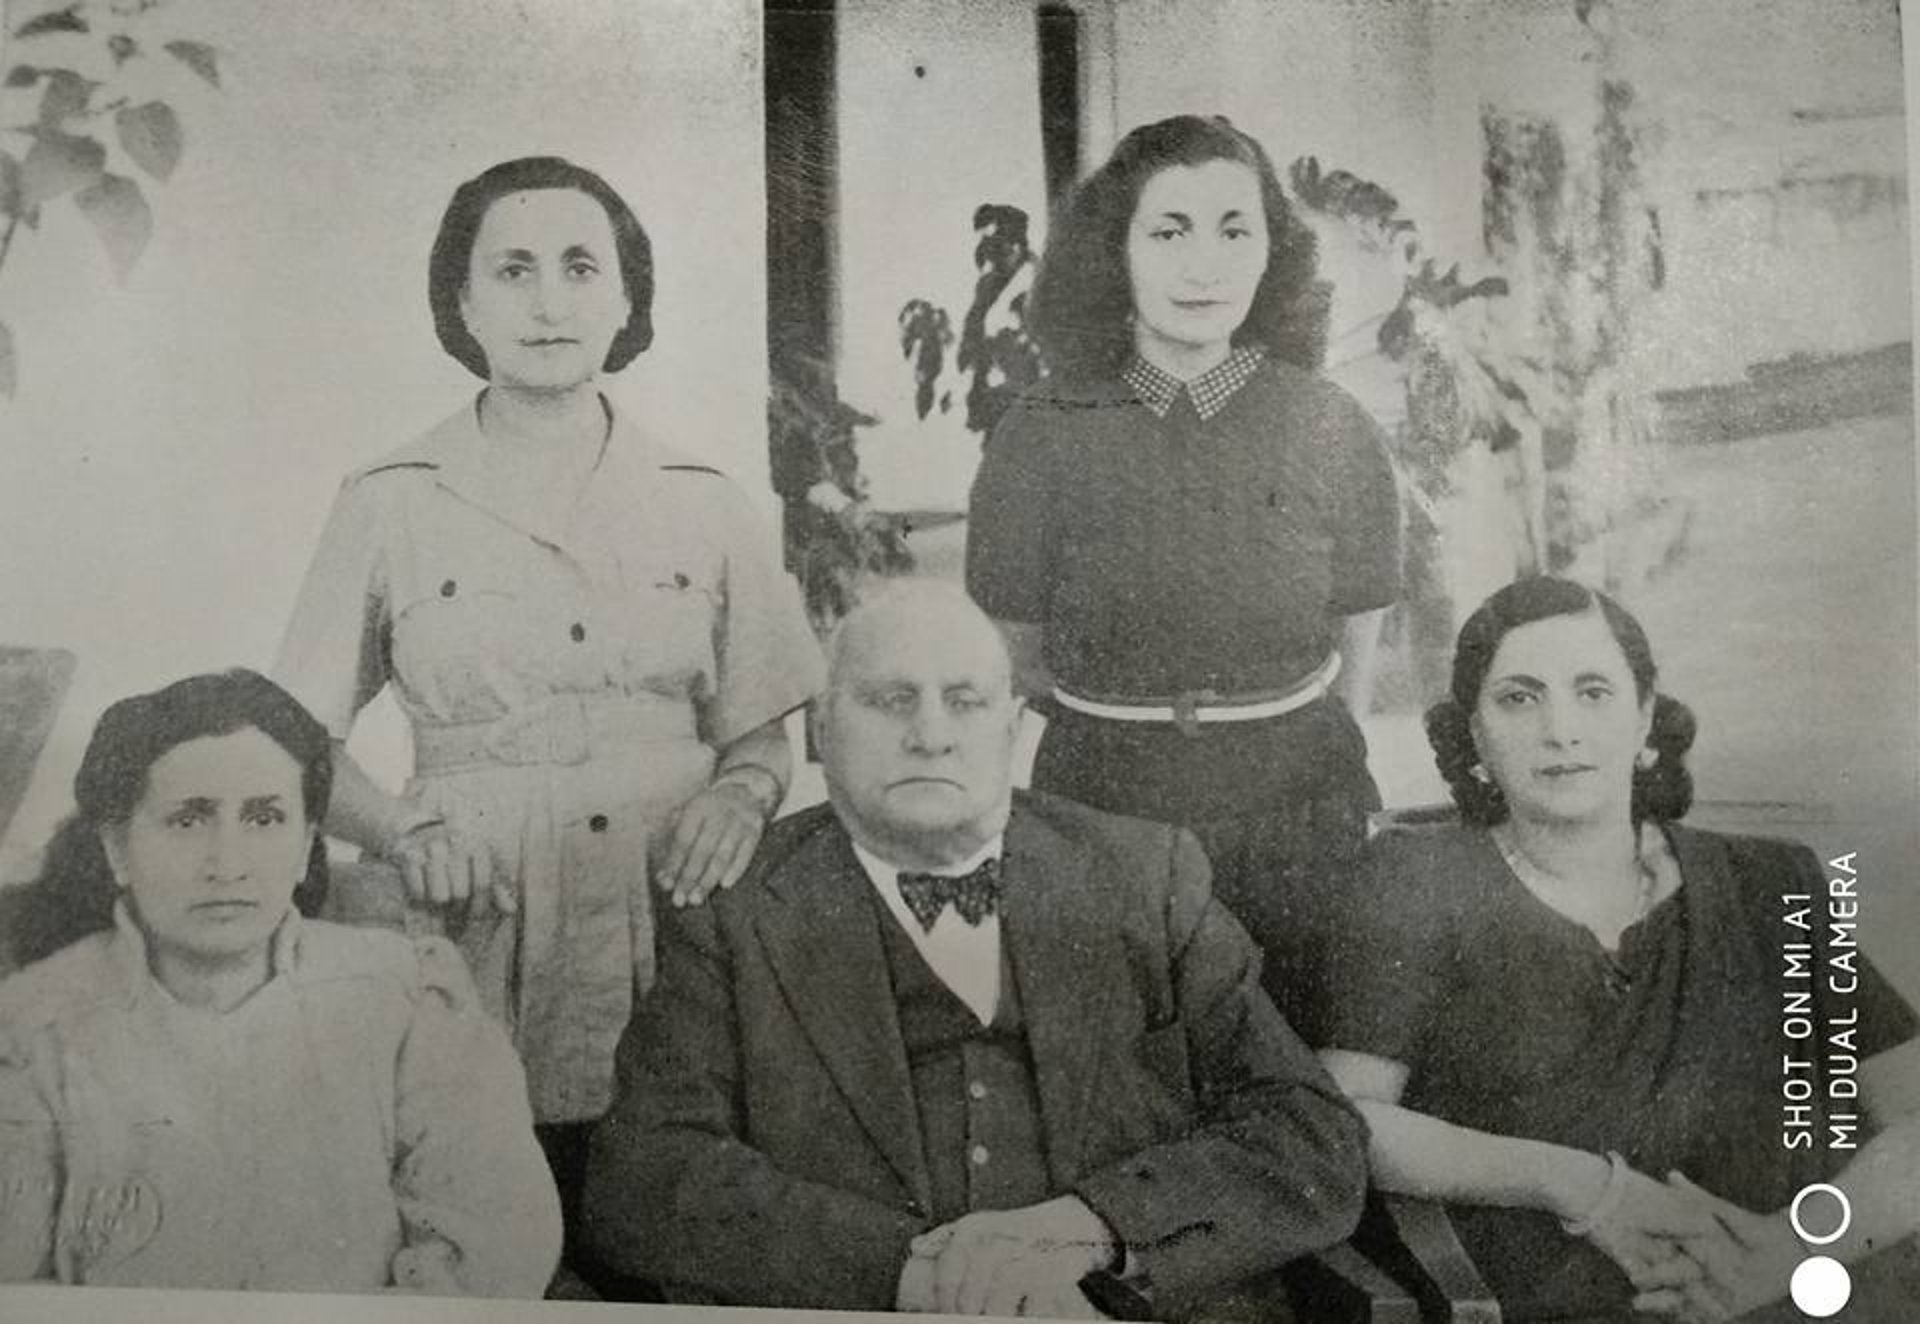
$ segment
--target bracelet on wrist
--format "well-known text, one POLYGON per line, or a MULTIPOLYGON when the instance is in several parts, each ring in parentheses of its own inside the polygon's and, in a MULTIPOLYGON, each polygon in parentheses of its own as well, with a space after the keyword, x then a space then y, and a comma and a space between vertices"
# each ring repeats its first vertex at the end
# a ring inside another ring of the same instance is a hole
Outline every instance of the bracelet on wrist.
POLYGON ((1624 1196, 1629 1167, 1618 1151, 1608 1151, 1605 1155, 1609 1167, 1606 1183, 1600 1196, 1589 1210, 1574 1219, 1561 1219, 1562 1229, 1570 1235, 1581 1237, 1590 1235, 1597 1225, 1605 1221, 1616 1211, 1624 1196))
POLYGON ((771 770, 757 763, 741 763, 720 770, 711 783, 715 787, 725 784, 739 785, 753 797, 764 818, 770 819, 777 811, 784 798, 786 789, 781 779, 771 770))

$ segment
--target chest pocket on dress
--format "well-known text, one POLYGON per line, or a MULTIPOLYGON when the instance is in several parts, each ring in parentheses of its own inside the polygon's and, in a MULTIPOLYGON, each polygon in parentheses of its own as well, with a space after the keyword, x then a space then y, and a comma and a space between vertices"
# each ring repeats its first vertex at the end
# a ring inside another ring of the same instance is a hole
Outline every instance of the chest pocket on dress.
POLYGON ((392 615, 392 674, 412 707, 448 721, 482 720, 498 716, 522 687, 511 680, 515 673, 552 674, 553 666, 547 656, 566 641, 566 624, 552 604, 476 577, 450 575, 432 578, 407 600, 395 603, 392 615))
POLYGON ((628 570, 625 595, 609 626, 617 642, 614 664, 618 682, 630 692, 648 692, 697 700, 709 697, 716 672, 715 633, 725 603, 717 566, 707 566, 688 556, 665 554, 642 557, 628 570))

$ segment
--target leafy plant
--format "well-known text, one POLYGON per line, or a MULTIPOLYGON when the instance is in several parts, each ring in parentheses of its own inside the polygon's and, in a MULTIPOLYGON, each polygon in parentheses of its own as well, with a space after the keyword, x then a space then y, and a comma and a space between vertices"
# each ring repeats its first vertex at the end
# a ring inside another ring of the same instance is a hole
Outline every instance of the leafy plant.
MULTIPOLYGON (((1028 239, 1028 213, 1010 204, 983 203, 974 210, 973 227, 978 239, 974 252, 975 293, 963 322, 953 367, 970 378, 965 400, 965 428, 983 436, 990 433, 1018 393, 1041 375, 1040 354, 1027 328, 1027 298, 1036 260, 1028 239)), ((915 411, 923 421, 937 406, 943 414, 951 409, 951 392, 938 390, 948 347, 954 341, 948 312, 924 299, 913 299, 899 313, 902 353, 912 364, 916 386, 915 411)))
MULTIPOLYGON (((137 101, 119 85, 122 72, 159 54, 218 89, 220 80, 217 52, 207 43, 175 38, 150 48, 146 20, 165 0, 75 0, 22 21, 9 33, 19 54, 0 79, 0 166, 0 270, 12 254, 20 229, 39 230, 47 206, 68 199, 97 232, 119 281, 124 282, 152 235, 152 214, 139 180, 131 174, 110 169, 109 140, 119 155, 155 183, 169 179, 183 155, 186 140, 178 115, 168 102, 153 98, 137 101), (28 117, 15 122, 10 116, 18 105, 28 117), (51 59, 60 50, 80 58, 51 59), (50 59, 32 58, 44 47, 50 59)), ((0 320, 0 394, 13 395, 19 376, 14 340, 6 323, 0 320)))
POLYGON ((1466 282, 1457 262, 1444 269, 1425 250, 1417 227, 1388 189, 1343 170, 1324 171, 1315 156, 1296 159, 1288 171, 1295 198, 1304 209, 1346 223, 1368 249, 1395 263, 1403 278, 1399 302, 1381 321, 1376 336, 1379 351, 1402 370, 1408 416, 1397 447, 1415 505, 1437 535, 1447 519, 1438 506, 1458 490, 1460 457, 1473 447, 1513 454, 1521 476, 1514 565, 1519 572, 1547 570, 1555 557, 1549 545, 1549 507, 1542 416, 1553 390, 1541 364, 1513 352, 1494 337, 1483 314, 1486 305, 1509 294, 1508 282, 1496 275, 1466 282))
POLYGON ((769 400, 770 467, 773 486, 786 500, 785 538, 786 564, 800 582, 810 619, 822 634, 855 604, 859 580, 867 576, 905 573, 913 568, 905 517, 872 509, 866 478, 859 466, 858 431, 880 420, 840 400, 828 366, 816 360, 789 353, 773 376, 769 400))

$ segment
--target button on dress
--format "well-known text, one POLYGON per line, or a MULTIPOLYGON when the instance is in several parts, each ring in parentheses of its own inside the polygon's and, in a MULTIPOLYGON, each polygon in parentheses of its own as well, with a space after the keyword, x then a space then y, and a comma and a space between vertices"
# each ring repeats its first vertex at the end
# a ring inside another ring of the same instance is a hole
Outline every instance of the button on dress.
POLYGON ((555 522, 487 466, 474 404, 416 441, 347 479, 331 512, 279 655, 274 675, 342 740, 359 710, 390 682, 415 734, 416 769, 406 794, 487 843, 521 898, 518 915, 479 918, 452 929, 489 1009, 505 1020, 526 1063, 537 1120, 554 1123, 596 1118, 610 1102, 612 1053, 636 994, 651 985, 654 968, 651 870, 663 859, 674 814, 712 778, 717 749, 805 702, 823 683, 822 661, 795 589, 740 489, 715 471, 656 443, 615 413, 603 454, 577 502, 555 522))

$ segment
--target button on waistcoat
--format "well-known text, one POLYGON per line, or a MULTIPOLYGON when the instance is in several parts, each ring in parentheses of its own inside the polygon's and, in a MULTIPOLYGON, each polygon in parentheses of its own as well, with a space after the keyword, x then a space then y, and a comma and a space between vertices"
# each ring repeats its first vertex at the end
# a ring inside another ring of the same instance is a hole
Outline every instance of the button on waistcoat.
POLYGON ((877 899, 884 945, 922 1131, 923 1147, 930 1171, 934 1222, 941 1223, 978 1210, 1017 1208, 1047 1199, 1049 1192, 1039 1104, 1017 988, 1003 949, 999 1001, 993 1022, 986 1026, 931 970, 897 922, 877 899))

